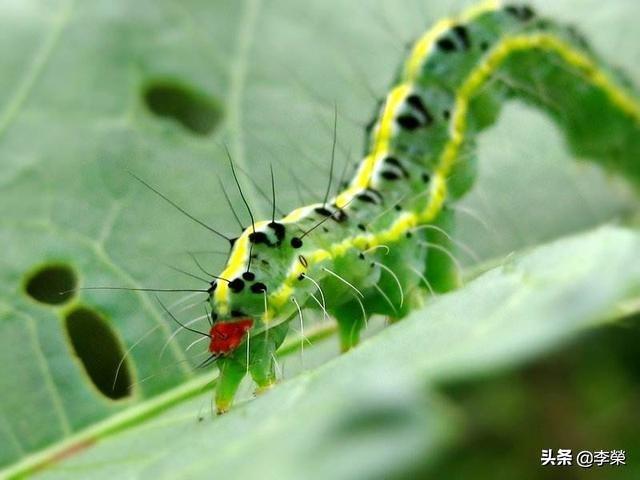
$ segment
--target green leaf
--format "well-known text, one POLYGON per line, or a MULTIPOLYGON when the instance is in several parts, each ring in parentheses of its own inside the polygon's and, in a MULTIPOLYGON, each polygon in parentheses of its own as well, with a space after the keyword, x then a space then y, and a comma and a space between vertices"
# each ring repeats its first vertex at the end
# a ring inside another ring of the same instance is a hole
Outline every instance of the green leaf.
MULTIPOLYGON (((278 179, 278 203, 284 211, 301 204, 287 169, 292 169, 318 196, 326 184, 334 101, 339 106, 339 159, 359 156, 364 128, 375 103, 366 85, 382 96, 403 53, 404 44, 436 20, 470 2, 429 1, 423 11, 412 1, 383 1, 370 4, 337 1, 215 2, 88 2, 27 0, 0 4, 0 243, 3 247, 0 274, 0 467, 30 461, 46 447, 55 449, 91 428, 104 431, 104 425, 142 422, 150 404, 166 402, 163 393, 176 400, 175 390, 204 381, 193 372, 200 358, 184 349, 194 338, 181 335, 159 355, 173 328, 152 297, 142 293, 82 291, 51 304, 61 285, 195 288, 200 283, 164 267, 165 263, 198 272, 184 252, 222 250, 226 245, 163 203, 131 178, 127 171, 140 175, 201 219, 228 233, 237 231, 216 179, 230 180, 221 142, 227 142, 235 160, 261 185, 268 185, 269 163, 273 162, 278 179), (93 345, 115 345, 106 357, 85 368, 78 359, 66 326, 69 318, 100 319, 106 327, 100 337, 78 336, 93 345), (113 376, 113 357, 119 358, 118 343, 122 351, 134 346, 124 367, 133 385, 132 395, 113 400, 105 378, 113 376), (34 291, 48 302, 35 301, 34 291)), ((637 201, 618 180, 606 178, 595 168, 573 163, 557 131, 547 119, 520 105, 509 105, 497 127, 480 139, 480 180, 463 205, 475 209, 488 227, 461 212, 460 238, 484 259, 499 259, 514 250, 637 212, 637 201)), ((579 24, 597 47, 639 79, 635 1, 538 2, 540 10, 579 24)), ((406 416, 388 425, 404 432, 423 398, 400 378, 396 389, 407 392, 406 416)), ((247 192, 259 216, 269 216, 269 205, 245 178, 247 192)), ((220 268, 223 257, 203 253, 199 258, 212 272, 220 268)), ((439 424, 440 418, 431 411, 415 416, 416 424, 439 424)), ((307 364, 321 363, 336 353, 329 348, 307 364)), ((189 402, 182 407, 190 422, 195 408, 189 402)), ((198 308, 180 313, 186 319, 202 314, 198 308)), ((254 410, 256 418, 266 418, 267 413, 254 410)), ((170 304, 183 296, 163 297, 170 304)))
POLYGON ((66 478, 75 477, 108 478, 114 475, 148 478, 161 474, 163 478, 253 478, 268 474, 268 478, 291 479, 303 478, 318 479, 389 478, 393 473, 406 472, 432 458, 453 431, 451 412, 425 388, 435 382, 510 367, 556 347, 577 335, 620 315, 625 303, 640 299, 640 233, 608 226, 590 233, 554 242, 508 260, 504 265, 487 272, 457 292, 439 298, 405 320, 385 329, 356 349, 315 370, 304 373, 252 401, 239 405, 230 414, 197 422, 195 413, 208 399, 208 393, 110 438, 44 472, 37 478, 66 478))

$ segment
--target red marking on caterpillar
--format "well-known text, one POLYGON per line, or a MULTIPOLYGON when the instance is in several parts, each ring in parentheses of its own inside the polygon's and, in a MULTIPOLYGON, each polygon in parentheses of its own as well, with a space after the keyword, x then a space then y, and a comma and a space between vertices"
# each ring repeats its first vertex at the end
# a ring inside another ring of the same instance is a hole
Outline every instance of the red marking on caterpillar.
POLYGON ((246 333, 250 330, 253 325, 253 320, 249 318, 244 318, 239 320, 230 322, 220 322, 216 323, 211 327, 210 334, 211 339, 209 347, 209 351, 216 356, 221 355, 226 355, 235 350, 241 344, 245 337, 246 333))

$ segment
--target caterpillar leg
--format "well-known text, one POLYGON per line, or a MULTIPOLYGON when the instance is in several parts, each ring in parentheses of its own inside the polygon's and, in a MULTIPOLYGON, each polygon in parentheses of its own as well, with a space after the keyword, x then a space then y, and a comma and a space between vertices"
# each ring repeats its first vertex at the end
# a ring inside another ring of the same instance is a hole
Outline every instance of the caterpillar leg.
POLYGON ((417 293, 417 288, 421 281, 420 272, 424 269, 427 253, 424 243, 425 232, 422 230, 408 231, 404 238, 387 248, 377 250, 371 257, 371 264, 380 271, 380 278, 376 285, 367 290, 366 303, 369 314, 378 314, 386 316, 392 323, 405 317, 421 300, 421 295, 417 293))
POLYGON ((220 371, 215 394, 215 403, 218 414, 224 413, 230 409, 239 386, 248 372, 257 385, 257 393, 269 388, 276 382, 275 353, 283 341, 288 330, 288 323, 284 322, 259 334, 254 337, 250 337, 230 355, 218 360, 219 371, 220 371))
POLYGON ((327 312, 337 321, 341 348, 344 353, 359 343, 361 330, 366 326, 366 319, 370 314, 365 311, 366 295, 367 290, 375 285, 380 279, 380 268, 371 262, 373 255, 366 256, 357 250, 353 250, 351 258, 347 256, 335 260, 331 273, 323 282, 323 289, 333 294, 327 298, 327 312))
POLYGON ((343 305, 331 311, 338 325, 338 329, 340 342, 340 347, 342 352, 348 351, 359 343, 361 331, 365 326, 365 320, 362 309, 356 300, 343 305))
POLYGON ((231 406, 236 393, 241 382, 246 374, 246 365, 233 358, 223 358, 218 360, 219 372, 219 376, 217 382, 215 394, 215 404, 218 415, 227 412, 231 406))
POLYGON ((427 228, 423 230, 424 237, 426 241, 425 247, 428 251, 425 262, 423 267, 424 277, 428 285, 421 285, 437 293, 444 293, 457 288, 461 285, 461 277, 460 266, 455 257, 455 246, 452 240, 453 231, 455 226, 454 212, 450 210, 443 210, 437 221, 433 222, 433 228, 427 228))
POLYGON ((268 389, 274 385, 277 379, 276 372, 276 352, 284 340, 288 331, 289 323, 285 322, 264 332, 252 339, 250 350, 250 359, 249 370, 252 377, 257 386, 256 393, 260 393, 268 389))

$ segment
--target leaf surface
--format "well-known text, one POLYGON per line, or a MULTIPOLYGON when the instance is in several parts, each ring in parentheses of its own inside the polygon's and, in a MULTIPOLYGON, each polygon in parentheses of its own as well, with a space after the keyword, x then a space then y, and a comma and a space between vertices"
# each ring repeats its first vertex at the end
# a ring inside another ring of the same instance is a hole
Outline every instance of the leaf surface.
MULTIPOLYGON (((81 290, 61 305, 36 302, 27 292, 27 283, 42 266, 62 265, 71 269, 79 287, 104 286, 202 289, 202 283, 165 267, 166 263, 199 274, 186 251, 195 251, 209 271, 218 271, 225 257, 212 252, 226 249, 226 244, 168 206, 132 178, 128 170, 150 182, 197 217, 232 236, 238 231, 217 180, 229 185, 230 175, 221 143, 226 143, 238 165, 268 193, 270 162, 277 174, 278 205, 284 211, 319 198, 327 184, 334 102, 339 107, 339 164, 360 155, 364 128, 377 98, 383 95, 408 42, 436 20, 469 3, 431 0, 422 9, 412 1, 349 2, 276 0, 156 2, 31 0, 0 4, 0 242, 3 247, 0 274, 0 467, 32 460, 37 451, 63 443, 88 428, 97 428, 122 415, 135 416, 161 394, 194 381, 203 349, 184 350, 195 338, 181 334, 164 348, 174 329, 151 294, 81 290), (105 321, 121 351, 133 348, 124 367, 133 386, 131 395, 114 401, 96 387, 73 351, 66 326, 69 315, 85 310, 105 321), (167 113, 176 103, 189 106, 177 122, 167 113), (158 90, 166 101, 160 107, 149 99, 158 90), (176 100, 167 85, 183 96, 176 100), (305 183, 291 179, 290 170, 305 183)), ((520 105, 510 105, 497 126, 480 139, 480 178, 464 205, 476 211, 486 226, 461 213, 459 237, 483 259, 500 259, 512 251, 637 212, 637 201, 623 184, 571 158, 554 126, 544 117, 520 105)), ((589 2, 537 2, 540 11, 579 24, 598 50, 610 54, 611 62, 622 65, 635 80, 640 77, 635 1, 589 2)), ((197 297, 181 293, 161 297, 185 321, 203 314, 197 297)), ((270 206, 246 177, 242 179, 257 216, 268 217, 270 206)), ((336 354, 328 348, 312 365, 336 354)), ((439 421, 427 412, 420 421, 439 421)), ((230 189, 234 204, 241 207, 239 197, 230 189)), ((242 221, 249 217, 238 207, 242 221)))

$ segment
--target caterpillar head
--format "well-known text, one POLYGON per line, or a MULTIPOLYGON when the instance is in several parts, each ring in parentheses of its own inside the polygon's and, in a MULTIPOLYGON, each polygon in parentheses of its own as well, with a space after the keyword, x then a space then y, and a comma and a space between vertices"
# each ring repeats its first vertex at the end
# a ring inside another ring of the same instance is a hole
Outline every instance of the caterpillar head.
POLYGON ((235 350, 242 342, 254 323, 252 319, 248 317, 239 317, 230 320, 217 322, 210 328, 210 338, 209 351, 216 356, 224 356, 229 354, 235 350))

